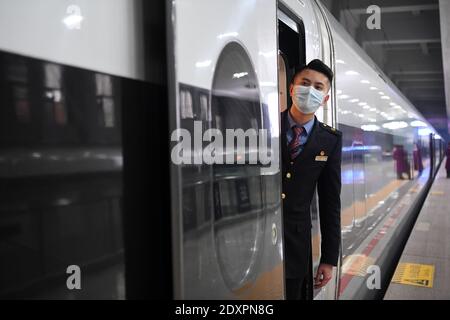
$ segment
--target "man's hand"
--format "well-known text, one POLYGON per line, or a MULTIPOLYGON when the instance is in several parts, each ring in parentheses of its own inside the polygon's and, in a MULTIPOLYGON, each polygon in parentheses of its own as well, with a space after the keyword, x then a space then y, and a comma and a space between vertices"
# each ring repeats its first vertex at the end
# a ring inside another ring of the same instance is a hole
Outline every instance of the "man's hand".
POLYGON ((314 288, 317 289, 322 287, 326 285, 332 277, 333 271, 333 266, 329 264, 320 264, 318 268, 316 276, 314 279, 314 288))

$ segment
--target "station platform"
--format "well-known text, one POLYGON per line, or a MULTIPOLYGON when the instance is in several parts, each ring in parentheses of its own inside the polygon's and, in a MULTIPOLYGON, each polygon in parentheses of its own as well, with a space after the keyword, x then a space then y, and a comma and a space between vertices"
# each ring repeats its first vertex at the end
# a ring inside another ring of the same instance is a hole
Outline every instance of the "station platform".
POLYGON ((390 285, 385 295, 384 300, 442 300, 450 299, 450 180, 446 176, 445 163, 444 159, 415 224, 412 232, 408 240, 390 285))

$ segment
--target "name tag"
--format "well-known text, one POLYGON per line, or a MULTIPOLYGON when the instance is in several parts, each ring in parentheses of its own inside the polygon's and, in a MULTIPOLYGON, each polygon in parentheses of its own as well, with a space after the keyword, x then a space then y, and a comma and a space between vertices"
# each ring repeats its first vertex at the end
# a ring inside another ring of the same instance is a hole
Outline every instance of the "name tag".
POLYGON ((328 156, 316 156, 315 159, 315 161, 319 161, 326 162, 328 158, 328 156))

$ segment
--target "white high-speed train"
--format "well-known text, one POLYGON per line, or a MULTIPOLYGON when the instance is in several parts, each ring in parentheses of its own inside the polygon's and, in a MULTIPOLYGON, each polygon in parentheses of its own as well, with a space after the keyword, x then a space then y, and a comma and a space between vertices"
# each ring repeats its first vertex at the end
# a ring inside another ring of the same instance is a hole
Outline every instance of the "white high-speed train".
MULTIPOLYGON (((335 270, 334 280, 313 295, 317 299, 365 299, 382 297, 421 204, 443 156, 442 141, 431 126, 317 0, 186 0, 166 1, 120 0, 71 1, 49 0, 37 4, 24 0, 0 0, 0 169, 2 197, 0 201, 0 297, 113 298, 246 299, 284 299, 284 265, 280 160, 271 166, 260 164, 175 164, 170 157, 175 141, 170 141, 172 131, 183 128, 193 136, 196 123, 203 129, 267 129, 271 154, 279 154, 280 112, 290 106, 288 87, 295 68, 317 58, 329 65, 335 74, 329 103, 317 113, 319 120, 342 131, 342 239, 340 264, 335 270), (66 288, 66 267, 78 264, 84 277, 83 290, 70 292, 66 288), (368 277, 379 271, 381 278, 379 289, 367 285, 368 277)), ((316 199, 311 208, 313 231, 313 270, 320 259, 320 234, 316 199)))

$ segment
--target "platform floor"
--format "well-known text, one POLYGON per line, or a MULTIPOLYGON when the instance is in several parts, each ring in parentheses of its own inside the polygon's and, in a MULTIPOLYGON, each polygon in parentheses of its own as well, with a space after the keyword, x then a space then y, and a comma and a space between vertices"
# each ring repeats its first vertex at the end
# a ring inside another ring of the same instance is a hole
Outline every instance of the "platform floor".
POLYGON ((445 158, 428 195, 404 250, 395 274, 384 299, 389 300, 445 300, 450 299, 450 179, 446 179, 445 158))

